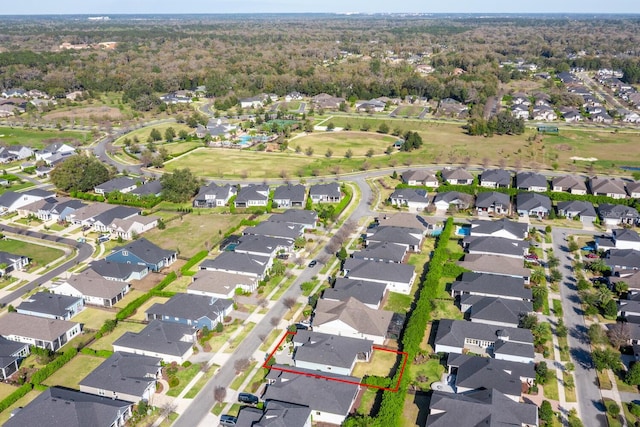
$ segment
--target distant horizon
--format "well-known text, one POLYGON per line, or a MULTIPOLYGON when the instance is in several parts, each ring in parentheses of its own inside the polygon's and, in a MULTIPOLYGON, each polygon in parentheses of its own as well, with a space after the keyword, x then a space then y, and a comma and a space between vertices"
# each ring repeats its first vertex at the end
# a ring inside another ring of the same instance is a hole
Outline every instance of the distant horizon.
POLYGON ((360 14, 487 14, 556 14, 587 15, 591 14, 626 15, 640 14, 640 3, 636 0, 622 0, 612 3, 590 0, 566 0, 562 2, 551 0, 539 0, 535 2, 517 4, 510 0, 495 0, 489 4, 482 4, 475 0, 459 0, 453 3, 427 3, 422 0, 401 0, 391 3, 386 0, 327 0, 321 2, 302 2, 298 0, 217 0, 213 3, 209 0, 184 0, 177 2, 170 0, 110 0, 78 2, 77 0, 57 0, 53 2, 45 2, 41 0, 24 0, 20 2, 8 2, 3 7, 0 16, 10 16, 23 15, 30 16, 53 15, 127 15, 148 14, 152 15, 237 14, 264 14, 283 13, 298 14, 302 13, 337 14, 353 13, 360 14))

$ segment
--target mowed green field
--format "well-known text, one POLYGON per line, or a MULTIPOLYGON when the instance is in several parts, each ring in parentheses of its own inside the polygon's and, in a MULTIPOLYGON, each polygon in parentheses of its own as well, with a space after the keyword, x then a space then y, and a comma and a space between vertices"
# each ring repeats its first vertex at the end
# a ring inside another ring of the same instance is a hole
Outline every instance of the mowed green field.
POLYGON ((32 264, 36 264, 42 266, 49 264, 64 255, 64 251, 59 249, 11 239, 6 239, 4 240, 0 240, 0 251, 11 253, 17 255, 27 256, 31 261, 32 264))
POLYGON ((145 127, 140 129, 135 130, 117 139, 114 143, 114 145, 119 145, 123 144, 124 140, 128 138, 133 141, 135 136, 139 140, 138 144, 146 144, 149 137, 153 129, 157 129, 160 133, 164 142, 165 131, 171 126, 174 130, 177 138, 178 134, 181 130, 185 130, 190 133, 194 133, 194 129, 191 128, 184 124, 172 123, 165 123, 157 125, 145 127))
POLYGON ((296 139, 290 142, 290 147, 300 146, 303 153, 309 146, 314 149, 314 155, 324 155, 330 148, 333 152, 332 156, 343 157, 347 150, 351 149, 353 156, 364 156, 369 149, 374 149, 374 154, 383 154, 388 147, 395 142, 398 138, 390 135, 367 132, 347 131, 342 132, 323 132, 315 133, 302 137, 296 139))
POLYGON ((87 132, 71 131, 44 130, 4 127, 0 127, 0 143, 4 145, 23 145, 36 148, 42 148, 50 142, 47 140, 58 140, 62 139, 72 144, 75 140, 84 143, 88 140, 89 136, 87 132))
MULTIPOLYGON (((527 129, 523 135, 484 137, 468 136, 460 124, 425 121, 336 117, 331 119, 337 128, 349 124, 354 128, 359 128, 366 120, 374 130, 383 122, 393 129, 418 131, 423 138, 423 147, 410 153, 397 152, 390 155, 380 155, 389 144, 383 139, 368 139, 368 143, 358 144, 352 132, 344 132, 345 137, 337 136, 343 132, 322 132, 295 139, 289 143, 291 148, 300 145, 301 152, 273 153, 223 149, 198 149, 177 160, 166 164, 165 169, 169 171, 187 167, 200 176, 233 178, 245 177, 257 179, 277 177, 285 173, 288 177, 319 175, 323 176, 374 168, 442 164, 468 164, 517 168, 552 169, 587 172, 591 165, 590 161, 573 160, 572 157, 597 159, 592 172, 624 173, 619 166, 640 166, 640 132, 631 131, 613 132, 609 130, 561 128, 559 135, 539 135, 535 129, 527 129), (354 158, 344 159, 344 153, 350 140, 354 142, 354 158), (376 155, 369 159, 355 154, 367 151, 366 144, 370 144, 376 155), (305 149, 308 145, 314 148, 313 156, 305 156, 305 149), (330 159, 324 156, 328 147, 334 152, 330 159)), ((392 143, 396 137, 369 132, 364 134, 372 138, 388 138, 392 143)))

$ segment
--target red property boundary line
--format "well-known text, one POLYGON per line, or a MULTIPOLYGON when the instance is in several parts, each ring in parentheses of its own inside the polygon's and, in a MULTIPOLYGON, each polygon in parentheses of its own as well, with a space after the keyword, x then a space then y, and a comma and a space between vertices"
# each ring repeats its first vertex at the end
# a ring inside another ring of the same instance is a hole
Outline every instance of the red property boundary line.
POLYGON ((399 377, 397 383, 392 387, 385 387, 374 385, 332 377, 320 374, 299 371, 294 369, 285 368, 274 366, 268 366, 269 361, 273 358, 277 350, 289 335, 296 335, 298 332, 287 331, 263 363, 262 368, 275 370, 316 378, 356 385, 386 391, 397 392, 399 389, 400 383, 406 367, 408 356, 406 352, 391 349, 374 345, 372 346, 373 350, 383 351, 402 356, 402 360, 399 377))

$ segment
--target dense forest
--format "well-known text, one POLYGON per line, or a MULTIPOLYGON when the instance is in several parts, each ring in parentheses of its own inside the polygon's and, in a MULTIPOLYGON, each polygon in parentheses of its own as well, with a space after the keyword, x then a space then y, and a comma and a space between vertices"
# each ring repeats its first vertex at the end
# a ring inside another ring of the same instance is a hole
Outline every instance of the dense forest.
POLYGON ((423 96, 433 99, 452 98, 468 104, 480 104, 497 93, 499 84, 524 77, 517 69, 499 66, 502 61, 520 60, 537 65, 540 69, 567 70, 572 67, 624 69, 628 80, 636 84, 640 78, 640 20, 628 18, 595 20, 504 18, 429 19, 414 17, 375 16, 368 17, 330 16, 250 16, 241 18, 203 17, 160 17, 141 20, 118 19, 96 22, 81 19, 41 18, 36 20, 6 19, 0 21, 0 88, 42 89, 55 97, 77 89, 93 92, 121 92, 125 101, 140 110, 148 110, 159 104, 158 94, 205 85, 209 96, 238 98, 263 93, 285 94, 296 91, 312 96, 323 92, 348 98, 423 96), (429 64, 435 70, 427 75, 416 71, 416 64, 429 64), (116 42, 115 48, 104 49, 97 45, 103 42, 116 42), (62 43, 83 46, 77 49, 61 49, 62 43))

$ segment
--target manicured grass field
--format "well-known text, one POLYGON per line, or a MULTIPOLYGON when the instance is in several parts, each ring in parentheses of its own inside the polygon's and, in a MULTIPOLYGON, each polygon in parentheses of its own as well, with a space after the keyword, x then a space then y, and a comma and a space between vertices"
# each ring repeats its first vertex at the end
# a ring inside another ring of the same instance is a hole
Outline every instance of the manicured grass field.
POLYGON ((180 381, 178 386, 171 388, 167 393, 168 396, 174 397, 178 396, 195 376, 200 370, 200 364, 194 364, 186 368, 182 368, 177 371, 176 376, 180 381))
POLYGON ((319 132, 298 138, 290 142, 290 146, 295 147, 299 145, 303 153, 309 147, 313 148, 315 155, 325 155, 328 149, 332 149, 334 157, 343 157, 349 148, 354 156, 364 156, 369 149, 374 149, 374 154, 383 154, 388 147, 395 142, 398 138, 390 135, 380 134, 373 132, 345 131, 343 132, 319 132))
POLYGON ((445 370, 444 366, 436 359, 429 359, 424 363, 417 365, 408 366, 408 370, 405 371, 405 375, 410 375, 413 380, 424 390, 429 390, 432 383, 440 380, 445 370))
POLYGON ((105 361, 105 359, 98 357, 79 354, 57 371, 51 376, 45 380, 44 384, 51 386, 57 385, 70 388, 79 389, 79 382, 83 379, 98 366, 105 361))
POLYGON ((42 267, 56 260, 64 255, 64 251, 47 246, 43 246, 32 243, 10 239, 0 240, 0 251, 8 252, 13 254, 26 256, 31 260, 31 264, 42 267))
POLYGON ((48 140, 59 139, 68 140, 67 143, 73 143, 75 139, 83 144, 89 137, 88 132, 72 131, 44 130, 20 128, 0 127, 0 143, 8 145, 23 145, 37 148, 41 148, 48 144, 48 140))
POLYGON ((165 123, 152 126, 146 127, 132 131, 124 136, 117 139, 114 143, 114 145, 122 145, 127 137, 132 141, 134 141, 134 137, 137 137, 139 141, 138 144, 141 145, 146 145, 149 137, 153 129, 157 129, 160 133, 162 137, 162 141, 164 141, 165 133, 166 129, 171 127, 175 130, 176 136, 181 130, 185 130, 190 133, 193 133, 193 129, 184 124, 172 123, 165 123))
POLYGON ((5 398, 13 392, 17 390, 17 387, 10 385, 6 383, 0 383, 0 400, 1 400, 5 398))
POLYGON ((374 375, 384 377, 390 377, 393 369, 399 357, 396 353, 379 350, 374 350, 372 354, 370 362, 357 362, 352 375, 359 378, 363 377, 366 375, 374 375))
POLYGON ((138 323, 124 322, 119 322, 113 332, 112 332, 89 345, 90 348, 94 350, 107 350, 112 351, 113 349, 112 345, 114 341, 121 337, 125 332, 140 332, 146 325, 138 323))
POLYGON ((550 400, 559 400, 558 393, 558 384, 556 376, 556 370, 549 369, 547 375, 547 382, 543 385, 544 397, 550 400))
POLYGON ((410 307, 413 300, 412 296, 398 293, 394 292, 389 292, 386 303, 384 309, 388 311, 392 311, 398 313, 406 314, 410 307))
POLYGON ((192 149, 196 147, 202 147, 203 143, 198 140, 192 141, 178 141, 166 144, 160 145, 167 150, 170 155, 177 155, 186 151, 192 149))
POLYGON ((134 315, 129 318, 133 320, 142 321, 146 320, 146 311, 153 305, 157 303, 163 304, 169 299, 167 298, 157 297, 153 297, 148 300, 141 306, 137 309, 134 315))
POLYGON ((111 319, 115 319, 115 313, 97 308, 93 307, 87 307, 81 312, 73 318, 73 321, 84 324, 84 329, 89 329, 98 330, 103 325, 106 320, 111 319))
POLYGON ((162 230, 157 228, 145 233, 145 238, 163 248, 179 250, 182 256, 191 257, 201 250, 206 249, 205 242, 209 242, 210 247, 215 247, 228 229, 235 226, 249 216, 240 214, 232 215, 211 214, 204 210, 198 210, 190 214, 186 215, 181 219, 174 220, 166 224, 166 229, 162 230))
POLYGON ((230 342, 228 347, 225 350, 226 353, 230 353, 234 351, 237 347, 245 338, 249 333, 256 325, 254 322, 248 322, 244 327, 244 329, 230 342))

